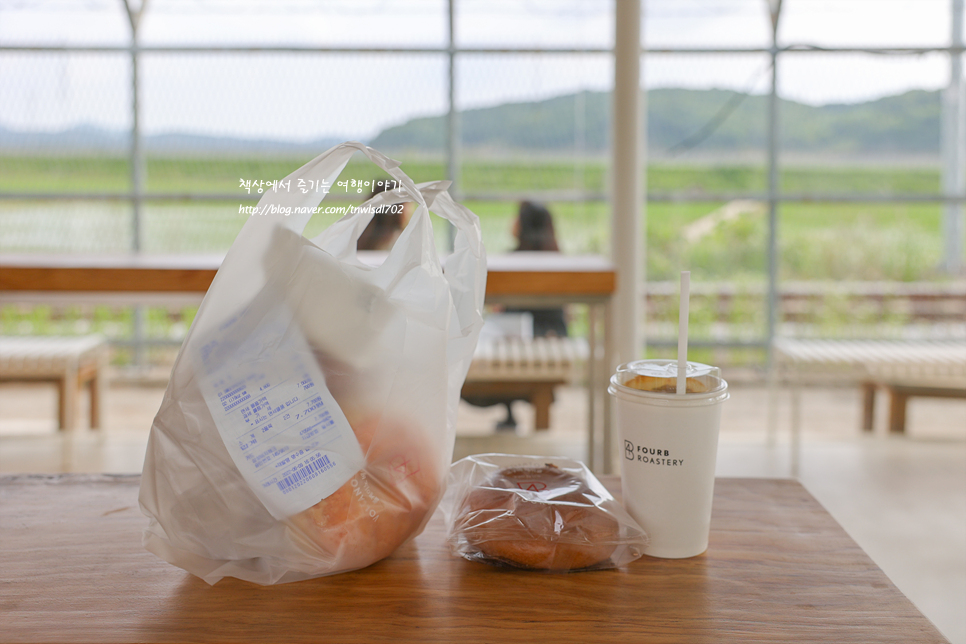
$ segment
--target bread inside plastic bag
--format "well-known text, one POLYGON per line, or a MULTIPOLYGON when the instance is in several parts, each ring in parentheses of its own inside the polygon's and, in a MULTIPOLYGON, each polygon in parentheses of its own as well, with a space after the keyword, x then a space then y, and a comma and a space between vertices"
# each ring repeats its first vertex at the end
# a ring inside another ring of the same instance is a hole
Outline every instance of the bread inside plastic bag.
POLYGON ((448 487, 442 506, 447 515, 448 539, 455 553, 469 560, 528 569, 557 572, 614 568, 640 558, 647 543, 647 535, 582 462, 560 457, 520 456, 501 454, 481 454, 464 458, 451 466, 448 487))

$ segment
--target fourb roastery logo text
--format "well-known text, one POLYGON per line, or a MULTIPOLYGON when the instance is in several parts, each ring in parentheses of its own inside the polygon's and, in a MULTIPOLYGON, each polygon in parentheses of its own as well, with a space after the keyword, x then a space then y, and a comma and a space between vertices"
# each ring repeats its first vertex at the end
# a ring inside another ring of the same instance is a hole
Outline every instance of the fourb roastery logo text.
POLYGON ((683 466, 685 458, 673 458, 669 450, 655 448, 639 445, 635 445, 632 441, 624 440, 624 456, 626 460, 652 465, 661 465, 674 467, 683 466))

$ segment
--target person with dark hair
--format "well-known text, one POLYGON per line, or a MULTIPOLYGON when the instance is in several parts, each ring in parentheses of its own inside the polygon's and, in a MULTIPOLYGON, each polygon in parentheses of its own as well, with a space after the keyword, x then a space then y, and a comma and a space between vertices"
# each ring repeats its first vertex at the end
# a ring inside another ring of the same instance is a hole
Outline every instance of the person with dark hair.
MULTIPOLYGON (((517 217, 514 222, 512 231, 517 240, 517 247, 513 251, 546 251, 559 252, 551 213, 545 206, 529 201, 522 201, 519 206, 517 217)), ((560 308, 546 308, 528 309, 507 307, 504 311, 508 313, 531 313, 533 320, 533 337, 565 337, 569 335, 564 310, 560 308)), ((512 412, 512 402, 526 399, 521 397, 511 397, 473 396, 463 399, 473 405, 483 407, 501 404, 506 407, 507 417, 496 425, 498 430, 514 430, 517 424, 512 412)))
POLYGON ((523 201, 519 206, 518 215, 514 223, 513 232, 518 242, 516 251, 560 251, 555 235, 552 215, 545 206, 528 201, 523 201))
MULTIPOLYGON (((554 229, 553 218, 549 210, 543 205, 523 200, 519 207, 518 214, 513 226, 513 233, 518 243, 515 251, 559 251, 554 229)), ((550 336, 567 337, 568 331, 563 308, 514 309, 508 308, 506 312, 530 312, 533 316, 533 336, 538 337, 550 336)))
MULTIPOLYGON (((411 216, 412 202, 378 206, 372 219, 362 233, 357 242, 357 250, 389 250, 401 233, 411 216)), ((372 181, 373 189, 366 202, 362 207, 366 207, 366 203, 378 194, 388 190, 395 190, 399 183, 393 179, 378 179, 372 181)))

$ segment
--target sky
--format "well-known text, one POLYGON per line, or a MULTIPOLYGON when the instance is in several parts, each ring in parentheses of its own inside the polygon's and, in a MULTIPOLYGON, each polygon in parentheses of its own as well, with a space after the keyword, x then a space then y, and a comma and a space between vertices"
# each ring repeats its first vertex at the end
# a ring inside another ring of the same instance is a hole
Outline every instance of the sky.
MULTIPOLYGON (((140 56, 141 122, 145 134, 180 131, 218 135, 305 140, 324 137, 366 138, 410 118, 443 113, 447 106, 446 57, 442 54, 153 54, 140 56)), ((448 37, 445 0, 277 0, 150 0, 138 33, 142 46, 225 46, 445 47, 448 37)), ((0 127, 24 131, 56 131, 84 123, 117 130, 130 127, 130 59, 126 53, 53 54, 0 51, 0 127)), ((784 0, 778 42, 833 47, 942 47, 951 41, 951 0, 784 0)), ((456 0, 456 43, 469 48, 555 47, 605 49, 613 46, 613 0, 456 0)), ((779 89, 783 97, 813 104, 857 102, 914 89, 938 89, 949 83, 949 57, 939 53, 909 56, 794 53, 781 58, 779 89)), ((540 99, 584 89, 607 90, 612 86, 613 65, 607 54, 464 54, 457 57, 457 103, 461 109, 540 99)), ((645 45, 654 48, 699 47, 766 47, 770 30, 765 0, 645 0, 642 28, 645 45)), ((121 0, 0 0, 0 46, 124 46, 131 32, 121 0)), ((654 55, 644 57, 644 87, 724 88, 760 93, 768 90, 768 59, 760 54, 654 55)))

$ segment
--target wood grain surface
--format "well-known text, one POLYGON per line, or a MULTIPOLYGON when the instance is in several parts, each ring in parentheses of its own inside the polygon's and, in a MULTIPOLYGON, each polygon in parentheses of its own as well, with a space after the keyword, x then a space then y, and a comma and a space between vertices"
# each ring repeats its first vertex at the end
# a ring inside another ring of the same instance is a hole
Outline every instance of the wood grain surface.
POLYGON ((46 254, 16 255, 7 254, 0 261, 0 291, 87 292, 202 292, 207 291, 221 263, 222 257, 213 255, 197 256, 137 255, 50 255, 46 254))
MULTIPOLYGON (((94 256, 60 255, 7 255, 0 259, 0 291, 81 292, 161 292, 206 292, 221 262, 221 256, 192 256, 112 255, 94 256)), ((511 255, 499 255, 488 258, 488 278, 486 294, 491 297, 607 297, 615 291, 616 274, 612 264, 598 256, 569 256, 552 253, 515 253, 511 255)))
POLYGON ((565 297, 569 298, 604 297, 612 295, 616 289, 616 272, 613 265, 606 259, 596 256, 575 256, 543 252, 519 252, 488 257, 488 273, 486 293, 488 297, 506 297, 510 296, 529 297, 565 297))
MULTIPOLYGON (((709 552, 687 560, 640 559, 622 569, 561 575, 499 569, 453 557, 444 540, 445 527, 438 511, 423 534, 389 558, 359 571, 269 588, 227 578, 213 587, 143 550, 140 533, 146 522, 137 505, 139 476, 0 476, 0 617, 0 641, 7 642, 541 642, 885 642, 922 643, 946 641, 801 485, 790 480, 718 479, 709 552)), ((617 478, 602 478, 612 490, 620 485, 617 478)))

